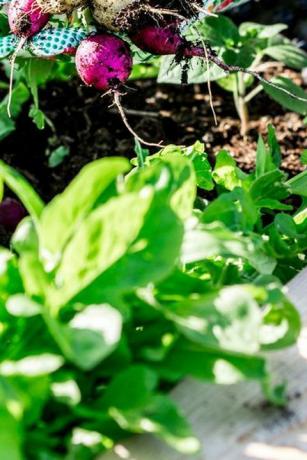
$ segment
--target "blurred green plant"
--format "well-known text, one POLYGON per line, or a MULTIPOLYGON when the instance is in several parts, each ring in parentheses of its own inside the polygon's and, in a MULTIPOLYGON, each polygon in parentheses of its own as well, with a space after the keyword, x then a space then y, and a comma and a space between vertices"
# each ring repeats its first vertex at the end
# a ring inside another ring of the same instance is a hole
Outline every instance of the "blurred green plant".
POLYGON ((64 192, 45 205, 27 181, 12 168, 0 161, 0 180, 17 195, 30 214, 19 225, 11 240, 11 250, 0 248, 0 420, 1 460, 40 459, 91 459, 130 433, 151 432, 181 452, 192 453, 200 446, 187 422, 164 391, 187 375, 217 384, 229 384, 248 379, 258 380, 271 402, 284 404, 285 394, 271 384, 263 351, 282 349, 294 343, 300 331, 300 317, 283 292, 283 285, 306 265, 307 239, 306 172, 289 180, 280 169, 281 157, 274 130, 270 127, 267 145, 259 138, 256 169, 249 175, 240 170, 228 151, 219 151, 213 169, 201 143, 185 148, 170 146, 151 156, 138 145, 133 170, 126 158, 105 158, 87 165, 66 188, 64 192), (302 203, 299 209, 293 209, 290 203, 293 196, 302 203))
MULTIPOLYGON (((30 105, 29 114, 38 129, 44 129, 46 123, 53 129, 52 123, 41 110, 39 106, 39 88, 44 88, 47 83, 51 81, 68 81, 75 72, 74 66, 70 59, 66 57, 60 57, 56 60, 39 59, 34 57, 29 57, 25 58, 19 57, 16 62, 16 66, 15 79, 12 97, 11 118, 7 115, 8 94, 8 83, 1 81, 0 88, 5 91, 5 95, 0 103, 0 140, 2 140, 14 131, 16 127, 15 122, 22 110, 25 104, 32 99, 33 103, 30 105)), ((9 61, 3 61, 4 69, 7 74, 9 74, 9 61)))

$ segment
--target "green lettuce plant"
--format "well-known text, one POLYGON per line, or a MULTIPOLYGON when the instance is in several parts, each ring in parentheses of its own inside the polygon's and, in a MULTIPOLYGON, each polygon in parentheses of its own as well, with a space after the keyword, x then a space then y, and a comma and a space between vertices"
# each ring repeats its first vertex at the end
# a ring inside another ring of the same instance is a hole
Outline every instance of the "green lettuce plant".
POLYGON ((307 247, 306 173, 289 180, 279 168, 281 155, 271 128, 268 147, 259 139, 256 170, 250 174, 243 173, 227 151, 218 153, 213 170, 200 142, 189 148, 170 146, 150 157, 139 147, 134 169, 125 158, 109 158, 98 160, 86 166, 63 192, 46 205, 22 176, 0 161, 0 179, 20 198, 30 215, 21 222, 11 240, 11 249, 0 248, 0 445, 2 460, 38 459, 93 459, 129 433, 150 432, 181 452, 192 453, 200 446, 187 422, 165 391, 187 375, 212 383, 230 384, 249 379, 259 380, 268 399, 277 404, 285 404, 285 395, 272 386, 263 351, 282 349, 294 343, 300 330, 300 317, 283 292, 282 285, 304 266, 307 247), (297 211, 293 211, 288 199, 293 195, 302 197, 302 207, 297 211), (215 199, 207 200, 208 191, 215 199))

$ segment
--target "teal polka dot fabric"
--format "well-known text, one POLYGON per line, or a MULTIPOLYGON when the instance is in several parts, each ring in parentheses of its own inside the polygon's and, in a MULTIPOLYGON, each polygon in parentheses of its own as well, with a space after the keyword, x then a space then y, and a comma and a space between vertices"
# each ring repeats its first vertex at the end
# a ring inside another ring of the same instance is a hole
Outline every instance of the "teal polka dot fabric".
POLYGON ((12 35, 9 35, 4 37, 0 37, 0 59, 6 57, 12 53, 13 53, 16 47, 19 40, 16 36, 12 35))
POLYGON ((80 28, 59 27, 57 28, 48 28, 43 30, 33 37, 29 43, 29 47, 33 54, 37 56, 43 57, 54 56, 70 50, 77 47, 82 40, 87 37, 90 33, 84 29, 80 28))

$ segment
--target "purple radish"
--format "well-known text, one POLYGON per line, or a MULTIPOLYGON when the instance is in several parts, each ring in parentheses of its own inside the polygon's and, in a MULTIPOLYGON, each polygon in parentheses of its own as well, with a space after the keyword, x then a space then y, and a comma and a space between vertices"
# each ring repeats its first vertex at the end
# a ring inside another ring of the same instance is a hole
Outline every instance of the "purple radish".
POLYGON ((50 17, 50 15, 43 12, 41 8, 37 4, 36 0, 13 0, 10 4, 8 12, 8 16, 10 28, 12 33, 23 39, 26 39, 31 37, 41 30, 47 23, 50 17))
POLYGON ((131 40, 142 50, 156 55, 175 55, 179 54, 183 57, 187 52, 191 53, 194 45, 186 41, 180 34, 176 23, 170 23, 165 26, 153 25, 148 25, 138 30, 130 36, 131 40))
POLYGON ((132 68, 132 56, 128 44, 116 36, 109 34, 101 34, 87 38, 81 42, 76 53, 76 65, 79 76, 87 86, 93 86, 97 89, 103 91, 116 91, 126 83, 130 75, 132 68))
POLYGON ((147 145, 156 146, 161 144, 147 143, 135 133, 129 124, 120 101, 120 91, 124 86, 128 79, 131 73, 133 61, 129 45, 117 36, 106 33, 85 38, 80 44, 76 53, 76 66, 79 76, 86 85, 95 87, 97 90, 102 91, 107 94, 112 94, 116 105, 127 128, 139 141, 147 145))
POLYGON ((11 103, 13 83, 14 65, 18 52, 21 50, 27 40, 40 31, 47 23, 50 17, 50 15, 43 12, 35 0, 12 0, 9 6, 8 15, 9 25, 12 33, 20 38, 20 40, 11 59, 11 64, 10 83, 7 110, 9 117, 11 117, 10 109, 11 103))
POLYGON ((185 58, 200 57, 215 64, 226 72, 242 72, 251 75, 260 81, 269 85, 283 92, 294 99, 305 102, 306 99, 295 95, 290 91, 262 77, 258 72, 248 69, 233 65, 229 65, 219 59, 215 51, 211 49, 209 45, 203 42, 196 44, 188 41, 180 35, 180 31, 176 22, 172 22, 163 26, 157 24, 144 26, 130 35, 131 40, 143 51, 158 55, 170 55, 174 54, 179 62, 185 58))
POLYGON ((0 205, 0 224, 8 231, 14 231, 21 220, 26 216, 26 212, 22 205, 16 199, 10 198, 5 198, 0 205))

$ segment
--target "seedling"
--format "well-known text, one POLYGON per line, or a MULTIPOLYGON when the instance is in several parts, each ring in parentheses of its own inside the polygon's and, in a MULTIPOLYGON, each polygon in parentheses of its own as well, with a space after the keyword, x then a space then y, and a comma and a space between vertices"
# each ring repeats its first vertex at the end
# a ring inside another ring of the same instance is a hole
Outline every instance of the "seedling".
MULTIPOLYGON (((203 62, 195 59, 187 71, 187 81, 191 83, 199 83, 207 81, 215 81, 224 89, 232 93, 235 107, 241 121, 241 132, 244 136, 249 130, 249 107, 251 102, 260 92, 264 91, 273 99, 286 108, 304 115, 307 113, 307 97, 303 89, 284 76, 275 77, 268 82, 261 78, 260 73, 284 66, 299 70, 307 66, 307 54, 296 45, 280 33, 288 27, 282 24, 268 26, 252 23, 243 23, 239 28, 228 18, 221 16, 217 18, 209 17, 193 26, 187 34, 187 38, 193 42, 198 38, 202 40, 207 50, 207 58, 214 64, 208 72, 203 66, 203 62), (257 87, 253 86, 255 79, 261 80, 257 87), (272 61, 265 61, 266 56, 274 59, 272 61)), ((174 59, 165 57, 162 61, 159 78, 160 83, 180 83, 182 78, 182 67, 178 65, 174 66, 174 59)))

